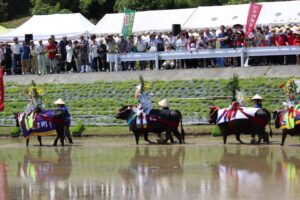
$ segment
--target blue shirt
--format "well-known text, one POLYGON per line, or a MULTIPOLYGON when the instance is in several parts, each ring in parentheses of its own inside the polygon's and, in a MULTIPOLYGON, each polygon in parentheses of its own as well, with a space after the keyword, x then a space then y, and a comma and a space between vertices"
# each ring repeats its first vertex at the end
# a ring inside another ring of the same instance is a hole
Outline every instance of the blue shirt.
POLYGON ((29 60, 30 56, 30 47, 26 45, 22 45, 21 49, 20 47, 21 59, 24 60, 29 60))

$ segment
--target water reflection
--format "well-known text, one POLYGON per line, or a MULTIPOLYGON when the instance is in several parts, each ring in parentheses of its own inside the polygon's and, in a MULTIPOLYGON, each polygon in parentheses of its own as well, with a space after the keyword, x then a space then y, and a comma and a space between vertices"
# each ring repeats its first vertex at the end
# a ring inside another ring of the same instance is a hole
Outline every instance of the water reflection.
POLYGON ((72 147, 65 148, 54 148, 55 155, 43 155, 43 149, 39 148, 37 155, 31 153, 29 148, 24 156, 24 159, 22 163, 18 163, 18 168, 17 177, 21 178, 23 185, 22 191, 24 199, 66 199, 68 196, 68 180, 70 177, 72 170, 72 166, 71 155, 72 147))
POLYGON ((227 196, 228 198, 241 197, 247 192, 247 190, 251 191, 247 196, 251 198, 251 196, 255 195, 258 193, 263 192, 264 186, 264 180, 268 178, 272 175, 272 167, 268 161, 267 162, 267 157, 270 156, 270 148, 255 148, 244 150, 240 148, 229 149, 229 148, 225 146, 223 155, 220 160, 217 166, 218 173, 215 174, 219 176, 219 189, 221 196, 227 196))
POLYGON ((8 181, 7 176, 6 161, 0 161, 0 199, 3 200, 8 200, 8 181))
POLYGON ((289 191, 289 193, 294 193, 298 191, 299 191, 300 177, 300 159, 293 155, 294 156, 288 156, 286 151, 284 150, 282 150, 282 162, 279 162, 280 167, 278 169, 281 176, 280 176, 282 184, 283 183, 285 183, 285 187, 286 191, 289 191))
POLYGON ((134 155, 130 162, 130 166, 124 169, 120 169, 119 172, 125 181, 126 188, 128 188, 124 194, 126 196, 130 199, 145 199, 152 198, 156 197, 158 199, 163 196, 168 196, 174 188, 174 183, 178 181, 178 178, 182 177, 184 172, 183 167, 184 167, 185 153, 185 147, 174 148, 170 147, 165 148, 165 147, 160 148, 156 151, 148 147, 141 148, 137 147, 134 155))

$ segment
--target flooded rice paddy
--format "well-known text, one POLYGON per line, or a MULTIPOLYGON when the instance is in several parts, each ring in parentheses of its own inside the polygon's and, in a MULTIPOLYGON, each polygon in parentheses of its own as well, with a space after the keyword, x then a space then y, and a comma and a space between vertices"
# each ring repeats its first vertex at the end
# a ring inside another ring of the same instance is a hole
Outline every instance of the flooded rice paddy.
POLYGON ((229 144, 223 146, 221 138, 202 137, 185 139, 188 144, 182 145, 150 145, 143 143, 137 147, 132 137, 126 138, 91 138, 75 139, 75 145, 55 148, 51 146, 52 139, 44 139, 45 147, 39 147, 36 139, 32 139, 30 148, 26 148, 23 139, 0 139, 0 200, 6 200, 10 199, 23 200, 48 199, 53 200, 76 199, 98 199, 135 200, 162 199, 166 200, 187 199, 292 199, 300 199, 300 143, 299 138, 289 138, 285 147, 279 147, 280 138, 276 137, 271 140, 276 142, 271 145, 239 145, 233 138, 229 138, 229 144))

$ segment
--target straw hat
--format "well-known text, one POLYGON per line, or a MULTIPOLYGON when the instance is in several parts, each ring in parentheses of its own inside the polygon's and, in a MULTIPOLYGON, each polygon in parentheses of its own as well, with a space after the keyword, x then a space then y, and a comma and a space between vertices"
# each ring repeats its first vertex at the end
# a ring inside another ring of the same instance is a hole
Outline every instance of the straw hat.
POLYGON ((257 94, 253 96, 251 100, 263 100, 263 98, 259 95, 257 94))
POLYGON ((56 105, 65 105, 65 102, 60 98, 58 99, 53 103, 56 105))
POLYGON ((160 101, 159 100, 158 104, 163 107, 169 107, 169 101, 166 99, 164 99, 160 101))

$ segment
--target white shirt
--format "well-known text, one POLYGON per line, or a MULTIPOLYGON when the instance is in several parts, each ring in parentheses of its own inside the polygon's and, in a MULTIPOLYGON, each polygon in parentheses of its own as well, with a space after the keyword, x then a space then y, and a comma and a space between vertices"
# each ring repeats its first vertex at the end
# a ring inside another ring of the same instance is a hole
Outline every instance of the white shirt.
POLYGON ((39 55, 37 56, 45 55, 46 48, 45 45, 41 44, 43 45, 40 45, 36 46, 36 53, 39 55))
POLYGON ((91 44, 90 47, 90 51, 92 58, 94 58, 98 57, 98 51, 97 53, 98 47, 98 45, 96 44, 91 44))
POLYGON ((179 38, 176 43, 176 45, 177 49, 175 50, 180 51, 186 51, 187 50, 187 46, 188 40, 185 38, 181 39, 183 38, 179 38))
POLYGON ((67 45, 66 48, 67 55, 66 56, 66 60, 69 64, 70 63, 72 62, 73 52, 73 47, 69 45, 67 45))
POLYGON ((141 39, 142 40, 137 40, 135 45, 136 47, 138 52, 144 52, 146 49, 146 43, 141 39))
POLYGON ((18 44, 13 44, 11 48, 12 49, 12 53, 15 54, 20 54, 20 50, 22 46, 19 42, 18 44))
POLYGON ((36 45, 32 46, 30 44, 30 52, 31 56, 37 56, 36 49, 36 45))

